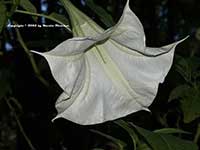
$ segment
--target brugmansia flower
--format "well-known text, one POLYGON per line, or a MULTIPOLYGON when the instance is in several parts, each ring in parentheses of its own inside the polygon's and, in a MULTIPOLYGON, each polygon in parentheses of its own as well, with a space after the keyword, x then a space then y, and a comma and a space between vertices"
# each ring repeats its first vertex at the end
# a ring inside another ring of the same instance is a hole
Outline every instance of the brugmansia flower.
POLYGON ((148 110, 148 107, 152 102, 156 95, 159 83, 163 82, 172 64, 175 46, 181 41, 159 48, 154 48, 146 47, 145 42, 145 36, 142 24, 133 12, 129 9, 129 0, 128 0, 121 17, 117 24, 107 30, 104 30, 88 17, 76 8, 67 0, 61 0, 67 10, 70 17, 74 37, 63 42, 49 52, 41 53, 35 52, 45 57, 50 67, 53 76, 64 92, 61 94, 56 103, 58 114, 55 119, 60 117, 67 119, 76 123, 85 125, 101 123, 109 120, 113 120, 127 115, 140 110, 148 110))

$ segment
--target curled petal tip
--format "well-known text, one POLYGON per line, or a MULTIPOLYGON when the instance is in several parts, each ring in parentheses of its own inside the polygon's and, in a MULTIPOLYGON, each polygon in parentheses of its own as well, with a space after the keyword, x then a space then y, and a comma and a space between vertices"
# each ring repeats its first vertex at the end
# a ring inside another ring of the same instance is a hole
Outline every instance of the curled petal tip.
POLYGON ((40 55, 44 56, 43 55, 43 53, 37 51, 31 50, 30 52, 40 55))
POLYGON ((51 121, 53 122, 59 117, 55 116, 57 117, 54 117, 51 121))
POLYGON ((130 1, 128 0, 127 0, 126 5, 127 6, 129 6, 130 1))
POLYGON ((186 36, 186 37, 179 41, 182 42, 186 40, 191 36, 189 35, 186 36))
POLYGON ((143 107, 142 110, 149 112, 151 112, 147 107, 143 107))

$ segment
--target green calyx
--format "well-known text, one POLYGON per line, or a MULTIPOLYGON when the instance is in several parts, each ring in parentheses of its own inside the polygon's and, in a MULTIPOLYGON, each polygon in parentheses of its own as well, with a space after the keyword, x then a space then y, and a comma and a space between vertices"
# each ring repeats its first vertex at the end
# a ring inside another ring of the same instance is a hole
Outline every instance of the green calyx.
POLYGON ((98 33, 102 32, 103 29, 99 26, 91 19, 79 10, 68 0, 60 0, 66 10, 67 11, 70 18, 70 20, 72 28, 73 35, 74 37, 81 36, 89 36, 94 35, 98 33))

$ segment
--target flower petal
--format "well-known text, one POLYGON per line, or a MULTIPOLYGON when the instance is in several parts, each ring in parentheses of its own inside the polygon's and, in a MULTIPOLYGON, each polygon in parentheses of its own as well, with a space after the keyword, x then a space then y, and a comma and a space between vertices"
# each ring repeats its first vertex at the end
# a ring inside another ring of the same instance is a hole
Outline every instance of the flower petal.
POLYGON ((106 42, 96 45, 85 53, 86 65, 86 71, 84 82, 78 92, 74 94, 67 100, 63 101, 61 96, 57 102, 56 107, 58 111, 58 115, 53 119, 60 118, 64 118, 76 123, 84 125, 88 125, 100 123, 122 117, 140 110, 148 110, 148 106, 151 104, 157 93, 159 83, 163 82, 164 79, 172 64, 175 47, 179 42, 160 48, 155 48, 159 51, 167 50, 161 55, 153 57, 149 57, 129 49, 111 40, 106 41, 106 42), (100 51, 101 55, 97 52, 100 51))
MULTIPOLYGON (((172 64, 173 60, 174 51, 176 46, 180 41, 160 48, 147 48, 145 49, 150 50, 153 52, 162 52, 162 55, 151 57, 138 53, 121 45, 114 41, 109 40, 103 45, 107 51, 107 52, 114 64, 115 64, 122 74, 124 78, 127 82, 129 84, 130 90, 134 91, 139 98, 139 102, 144 108, 149 106, 152 102, 155 97, 156 96, 159 83, 163 82, 165 77, 167 74, 172 64)), ((134 97, 133 97, 132 101, 135 101, 134 97)), ((128 107, 134 107, 129 105, 128 105, 128 107)))
POLYGON ((134 50, 144 51, 145 47, 145 36, 143 27, 137 16, 132 12, 129 6, 129 0, 127 0, 127 2, 122 15, 118 23, 115 25, 114 30, 115 30, 112 35, 112 39, 121 44, 134 50))
POLYGON ((78 37, 67 40, 58 45, 57 47, 52 50, 48 52, 42 53, 34 51, 32 51, 45 57, 48 62, 53 76, 60 86, 66 93, 69 96, 71 96, 73 90, 76 86, 80 86, 81 82, 81 81, 77 83, 79 76, 84 76, 84 71, 81 71, 84 69, 85 61, 83 55, 84 57, 84 52, 86 51, 92 46, 107 39, 110 35, 112 32, 112 30, 107 30, 102 34, 98 36, 91 38, 93 37, 78 38, 78 37))
POLYGON ((113 27, 112 28, 113 32, 111 36, 112 39, 119 44, 122 45, 130 50, 135 51, 144 55, 149 56, 154 56, 161 55, 171 50, 175 46, 183 41, 188 38, 188 36, 185 38, 175 43, 165 46, 161 48, 146 48, 145 37, 145 35, 143 27, 140 21, 130 8, 129 5, 129 0, 127 0, 127 2, 122 15, 120 19, 117 24, 113 27))
POLYGON ((75 85, 78 86, 82 85, 81 84, 81 79, 80 82, 76 82, 78 81, 78 77, 79 78, 85 75, 83 70, 84 70, 85 65, 85 60, 82 54, 66 57, 50 55, 43 53, 38 53, 41 55, 45 57, 50 67, 51 71, 52 74, 54 78, 60 86, 65 92, 68 96, 69 97, 71 96, 72 92, 75 87, 75 85))
MULTIPOLYGON (((79 124, 85 125, 101 123, 110 120, 116 119, 120 117, 124 116, 142 109, 144 108, 136 101, 140 101, 139 100, 136 94, 134 98, 132 94, 131 96, 117 79, 120 79, 120 75, 112 76, 115 70, 105 57, 106 65, 102 60, 102 59, 97 52, 97 46, 88 51, 85 56, 86 58, 86 73, 84 83, 80 91, 75 94, 71 96, 71 98, 65 101, 60 100, 56 103, 56 107, 59 113, 54 119, 59 118, 64 118, 72 121, 79 124), (114 77, 116 79, 110 79, 114 77)), ((107 50, 102 50, 105 51, 107 50)))
POLYGON ((158 56, 169 52, 169 51, 174 50, 177 45, 187 39, 189 36, 187 36, 181 40, 178 41, 173 43, 159 48, 155 48, 147 47, 145 48, 144 52, 140 52, 138 53, 142 53, 142 54, 147 56, 152 57, 158 56))

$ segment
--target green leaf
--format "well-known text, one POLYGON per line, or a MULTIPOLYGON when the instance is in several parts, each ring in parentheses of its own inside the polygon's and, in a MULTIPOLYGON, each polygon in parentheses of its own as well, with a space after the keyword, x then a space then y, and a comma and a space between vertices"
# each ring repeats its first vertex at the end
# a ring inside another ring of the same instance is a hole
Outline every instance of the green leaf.
POLYGON ((113 26, 111 25, 115 24, 113 20, 111 15, 106 12, 106 10, 105 10, 101 7, 97 5, 92 1, 94 0, 86 0, 86 5, 99 16, 101 21, 108 27, 113 26))
POLYGON ((176 67, 176 71, 185 79, 183 80, 190 82, 191 80, 191 73, 192 71, 187 61, 185 61, 187 60, 183 58, 174 66, 176 67))
POLYGON ((91 129, 90 131, 94 133, 98 134, 110 140, 116 144, 118 145, 119 149, 120 150, 124 150, 124 146, 125 148, 126 146, 125 142, 122 141, 116 138, 101 132, 96 130, 91 129))
POLYGON ((143 143, 144 144, 140 144, 137 148, 136 150, 152 150, 152 148, 150 148, 147 144, 143 143))
POLYGON ((139 144, 139 140, 136 133, 135 132, 132 128, 130 128, 129 124, 126 122, 122 120, 119 120, 114 122, 121 127, 126 131, 127 131, 127 132, 130 136, 132 140, 134 147, 135 150, 136 148, 136 144, 139 144))
POLYGON ((164 129, 159 129, 153 131, 156 133, 158 133, 171 134, 181 133, 186 134, 191 134, 191 133, 180 129, 172 128, 162 128, 164 129))
POLYGON ((200 76, 200 70, 199 72, 200 64, 200 59, 197 57, 193 56, 188 58, 179 57, 179 60, 176 66, 177 71, 178 71, 183 78, 184 78, 187 83, 188 84, 181 85, 175 88, 171 93, 169 99, 169 101, 176 99, 180 99, 179 100, 181 104, 181 108, 184 116, 183 121, 186 123, 188 123, 200 117, 200 99, 199 101, 200 94, 200 90, 198 86, 199 83, 197 83, 200 76))
POLYGON ((6 13, 6 7, 1 1, 0 3, 0 33, 1 33, 6 23, 7 18, 6 13))
POLYGON ((198 148, 196 144, 192 142, 181 139, 171 135, 160 133, 155 133, 142 128, 134 125, 133 126, 138 132, 146 141, 153 149, 154 150, 198 150, 198 148))
POLYGON ((169 101, 175 100, 181 98, 183 98, 185 95, 186 97, 186 95, 191 88, 189 85, 184 84, 182 85, 177 86, 175 89, 174 88, 170 94, 168 101, 171 102, 169 101))
POLYGON ((190 82, 192 81, 190 80, 195 78, 195 74, 198 70, 200 67, 200 59, 197 57, 191 57, 187 58, 179 57, 179 59, 180 59, 176 65, 176 69, 179 73, 186 81, 190 82))
MULTIPOLYGON (((37 9, 35 7, 30 1, 31 0, 20 0, 20 4, 19 5, 24 9, 29 12, 36 13, 37 13, 37 9)), ((34 21, 37 21, 37 17, 34 16, 32 17, 34 21)))
POLYGON ((32 12, 36 13, 37 11, 37 10, 34 5, 29 1, 31 0, 20 0, 20 6, 26 10, 30 12, 32 12))
POLYGON ((68 19, 64 16, 60 14, 54 13, 54 12, 50 14, 49 17, 54 18, 59 21, 63 23, 62 24, 66 25, 70 24, 69 23, 68 19))
POLYGON ((180 100, 181 104, 181 108, 183 112, 184 119, 182 120, 186 123, 188 123, 200 117, 200 101, 199 96, 200 98, 200 92, 194 89, 189 91, 188 90, 188 94, 186 98, 185 96, 184 98, 180 100))
POLYGON ((184 84, 177 87, 171 92, 168 100, 169 102, 173 100, 178 99, 180 102, 180 106, 183 113, 183 121, 186 123, 188 123, 194 120, 199 117, 200 117, 200 99, 199 101, 200 94, 200 90, 197 88, 189 86, 189 85, 184 84))

